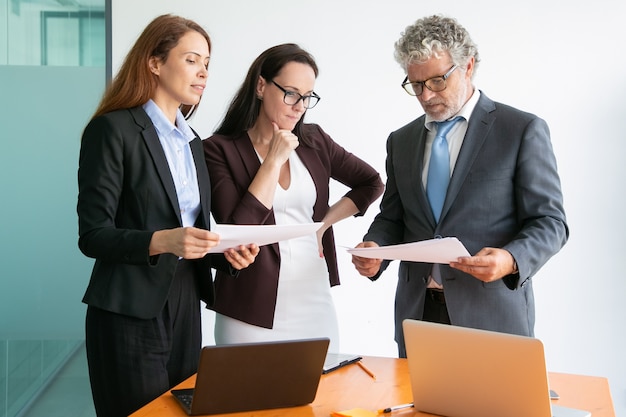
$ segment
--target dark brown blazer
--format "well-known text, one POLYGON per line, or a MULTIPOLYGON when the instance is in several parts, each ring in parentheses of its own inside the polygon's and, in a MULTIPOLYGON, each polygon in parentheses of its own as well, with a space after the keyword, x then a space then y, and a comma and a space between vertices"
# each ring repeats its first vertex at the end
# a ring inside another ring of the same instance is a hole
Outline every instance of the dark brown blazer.
MULTIPOLYGON (((246 132, 233 137, 216 135, 204 140, 205 157, 210 174, 213 197, 212 211, 217 223, 230 224, 275 224, 274 214, 247 191, 260 166, 260 161, 246 132)), ((382 194, 383 184, 377 171, 369 165, 334 142, 318 125, 308 124, 303 126, 304 132, 313 144, 312 148, 301 144, 295 150, 309 172, 317 189, 317 196, 313 211, 313 221, 321 221, 329 209, 329 180, 333 178, 351 189, 344 195, 351 199, 359 209, 359 215, 363 214, 372 202, 382 194)), ((212 308, 217 312, 251 324, 271 328, 273 323, 280 263, 278 243, 262 247, 254 263, 244 270, 234 279, 218 272, 215 280, 216 301, 212 308)), ((339 280, 333 232, 331 227, 323 236, 324 254, 330 277, 330 285, 339 285, 339 280)))

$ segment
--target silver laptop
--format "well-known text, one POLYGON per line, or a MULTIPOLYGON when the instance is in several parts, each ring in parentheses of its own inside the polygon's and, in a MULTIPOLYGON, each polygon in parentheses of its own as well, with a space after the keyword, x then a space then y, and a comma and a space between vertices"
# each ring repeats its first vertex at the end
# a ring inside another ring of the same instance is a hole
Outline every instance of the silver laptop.
POLYGON ((188 415, 203 415, 299 406, 311 403, 315 399, 329 343, 329 338, 312 339, 213 346, 202 347, 195 387, 191 389, 176 389, 171 391, 188 415))
POLYGON ((543 345, 539 339, 514 335, 406 319, 403 325, 414 405, 416 410, 450 417, 591 417, 591 412, 551 405, 543 345))

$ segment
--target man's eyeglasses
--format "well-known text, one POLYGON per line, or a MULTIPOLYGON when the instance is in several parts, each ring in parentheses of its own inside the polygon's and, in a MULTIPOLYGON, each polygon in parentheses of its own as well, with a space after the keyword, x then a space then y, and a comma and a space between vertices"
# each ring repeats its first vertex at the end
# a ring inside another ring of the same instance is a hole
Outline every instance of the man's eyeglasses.
POLYGON ((408 74, 405 78, 401 85, 405 91, 409 94, 413 96, 420 96, 423 92, 424 86, 430 90, 434 92, 438 92, 442 91, 446 89, 447 85, 446 81, 452 73, 457 67, 457 65, 453 65, 446 74, 428 79, 423 81, 408 82, 408 74))
POLYGON ((302 95, 296 92, 287 90, 278 84, 273 80, 270 81, 284 93, 283 102, 288 105, 292 106, 295 105, 302 100, 305 108, 308 109, 315 107, 321 98, 314 92, 308 95, 302 95))

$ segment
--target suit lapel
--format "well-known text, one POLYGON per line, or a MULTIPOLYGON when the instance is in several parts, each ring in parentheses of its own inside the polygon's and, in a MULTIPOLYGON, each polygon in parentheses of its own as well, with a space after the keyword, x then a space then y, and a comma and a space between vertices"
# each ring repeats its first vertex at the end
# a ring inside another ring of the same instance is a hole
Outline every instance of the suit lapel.
POLYGON ((417 125, 416 131, 409 142, 409 146, 413 146, 416 148, 410 149, 406 152, 407 157, 412 157, 412 155, 416 155, 416 160, 412 163, 410 178, 414 179, 413 184, 414 190, 418 200, 418 207, 423 210, 424 214, 434 226, 436 224, 435 219, 430 208, 430 204, 422 180, 424 165, 424 159, 427 130, 424 124, 425 117, 421 117, 417 125))
POLYGON ((136 107, 130 110, 136 122, 144 129, 141 133, 151 156, 153 160, 158 173, 171 205, 174 210, 181 225, 182 221, 176 190, 165 154, 160 143, 157 133, 149 117, 141 107, 136 107))
POLYGON ((449 185, 444 204, 440 221, 442 221, 450 207, 456 198, 469 173, 472 166, 482 147, 495 120, 495 104, 487 97, 482 93, 470 118, 467 131, 462 144, 449 185))
POLYGON ((261 163, 257 154, 247 133, 245 132, 233 139, 233 145, 240 156, 245 170, 248 175, 249 183, 253 180, 257 172, 260 167, 261 163))

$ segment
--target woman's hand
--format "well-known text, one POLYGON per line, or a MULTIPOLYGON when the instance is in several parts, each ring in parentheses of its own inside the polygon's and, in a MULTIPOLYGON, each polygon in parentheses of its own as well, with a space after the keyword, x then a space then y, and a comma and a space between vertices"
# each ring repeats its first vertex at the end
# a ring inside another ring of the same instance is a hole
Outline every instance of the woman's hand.
POLYGON ((290 131, 283 129, 279 129, 278 125, 274 122, 272 122, 273 128, 273 135, 269 145, 269 149, 264 160, 275 164, 280 167, 288 160, 293 150, 295 150, 299 145, 298 137, 290 131))
POLYGON ((318 228, 317 235, 319 255, 322 259, 324 257, 323 250, 322 238, 327 229, 328 229, 338 222, 356 214, 359 212, 358 208, 350 198, 343 196, 336 203, 331 206, 322 220, 323 224, 319 230, 318 228))
POLYGON ((273 122, 273 136, 269 143, 265 144, 261 142, 254 144, 256 150, 261 156, 263 161, 253 180, 248 187, 248 191, 268 209, 272 209, 276 188, 281 179, 281 172, 287 182, 289 171, 287 163, 290 155, 299 145, 298 139, 292 132, 285 130, 280 130, 277 124, 273 122))
POLYGON ((153 233, 149 248, 149 252, 150 256, 158 255, 164 253, 172 253, 184 259, 198 259, 204 257, 212 247, 216 246, 219 242, 219 235, 207 230, 194 227, 180 227, 180 228, 161 230, 153 233))
POLYGON ((231 248, 224 252, 225 259, 232 265, 232 267, 238 270, 243 269, 247 267, 255 261, 255 259, 259 252, 259 247, 255 244, 251 244, 247 246, 241 245, 236 248, 231 248))
POLYGON ((318 247, 319 256, 320 258, 324 258, 322 237, 326 231, 330 226, 325 223, 324 223, 316 232, 318 247))

